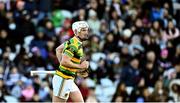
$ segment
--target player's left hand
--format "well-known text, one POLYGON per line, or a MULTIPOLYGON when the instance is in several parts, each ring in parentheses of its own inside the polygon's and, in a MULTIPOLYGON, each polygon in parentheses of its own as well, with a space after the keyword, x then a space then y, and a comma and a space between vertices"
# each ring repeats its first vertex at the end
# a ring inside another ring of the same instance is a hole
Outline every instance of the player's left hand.
POLYGON ((89 71, 90 70, 86 69, 82 71, 78 71, 77 74, 77 76, 85 78, 86 77, 89 75, 89 71))

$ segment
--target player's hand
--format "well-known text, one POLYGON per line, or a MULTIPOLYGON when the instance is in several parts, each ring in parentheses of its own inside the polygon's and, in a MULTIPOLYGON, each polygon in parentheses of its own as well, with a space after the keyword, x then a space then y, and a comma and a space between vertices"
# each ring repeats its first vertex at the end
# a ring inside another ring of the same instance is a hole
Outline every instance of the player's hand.
POLYGON ((81 66, 81 68, 87 69, 89 66, 89 62, 85 60, 86 61, 84 61, 80 64, 81 66))
POLYGON ((88 74, 87 70, 85 70, 81 72, 77 72, 77 76, 84 78, 88 76, 88 74))

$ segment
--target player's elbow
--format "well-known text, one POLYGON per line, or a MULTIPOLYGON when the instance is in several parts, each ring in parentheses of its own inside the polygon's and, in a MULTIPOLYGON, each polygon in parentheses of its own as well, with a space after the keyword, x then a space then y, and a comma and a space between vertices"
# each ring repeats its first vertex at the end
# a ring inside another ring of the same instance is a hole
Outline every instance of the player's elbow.
POLYGON ((57 48, 55 49, 56 53, 57 58, 60 54, 59 49, 57 48))
POLYGON ((59 50, 60 52, 60 48, 57 47, 55 50, 57 54, 59 50))
POLYGON ((56 48, 56 53, 59 53, 57 52, 61 53, 62 52, 64 47, 62 43, 61 45, 56 48))

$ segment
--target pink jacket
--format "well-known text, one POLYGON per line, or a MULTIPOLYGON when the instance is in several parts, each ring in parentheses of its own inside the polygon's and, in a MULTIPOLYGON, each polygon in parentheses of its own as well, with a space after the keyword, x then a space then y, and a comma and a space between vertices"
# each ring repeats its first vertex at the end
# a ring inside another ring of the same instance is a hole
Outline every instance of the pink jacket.
POLYGON ((164 41, 166 41, 174 39, 178 37, 179 35, 180 37, 179 29, 177 28, 175 28, 175 33, 173 34, 171 30, 168 30, 168 32, 164 31, 163 32, 163 36, 162 37, 164 41))

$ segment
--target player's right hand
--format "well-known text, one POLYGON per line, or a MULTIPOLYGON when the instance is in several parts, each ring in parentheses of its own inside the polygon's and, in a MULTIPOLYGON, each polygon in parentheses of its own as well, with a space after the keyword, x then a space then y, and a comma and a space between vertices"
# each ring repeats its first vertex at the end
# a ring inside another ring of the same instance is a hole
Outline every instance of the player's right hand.
POLYGON ((85 62, 84 60, 81 64, 81 68, 87 69, 89 66, 89 62, 85 60, 85 62))

